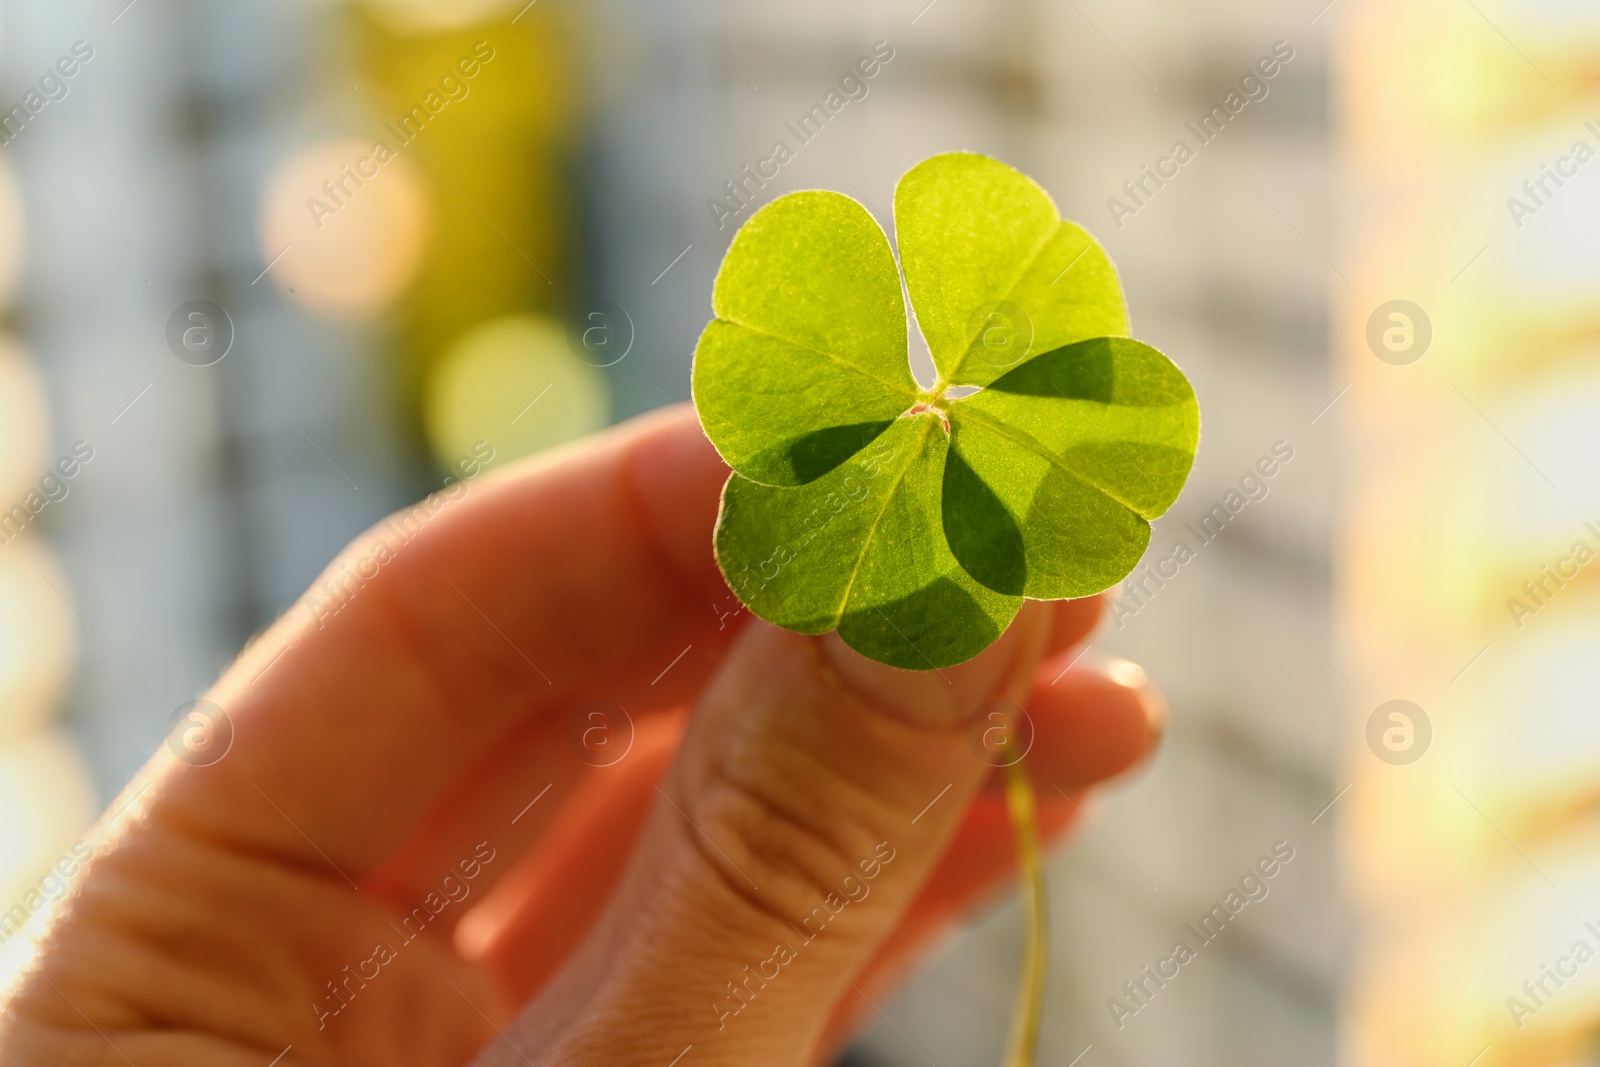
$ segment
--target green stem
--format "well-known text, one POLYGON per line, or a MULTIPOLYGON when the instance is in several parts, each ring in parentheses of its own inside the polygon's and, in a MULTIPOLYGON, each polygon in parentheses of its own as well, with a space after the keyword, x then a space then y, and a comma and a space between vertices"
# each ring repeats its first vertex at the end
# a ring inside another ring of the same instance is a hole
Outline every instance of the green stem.
POLYGON ((1006 753, 1010 761, 1005 769, 1007 805, 1016 840, 1018 869, 1025 912, 1026 937, 1018 991, 1003 1067, 1033 1067, 1042 1019, 1043 999, 1048 967, 1048 905, 1034 789, 1021 753, 1012 748, 1006 753))

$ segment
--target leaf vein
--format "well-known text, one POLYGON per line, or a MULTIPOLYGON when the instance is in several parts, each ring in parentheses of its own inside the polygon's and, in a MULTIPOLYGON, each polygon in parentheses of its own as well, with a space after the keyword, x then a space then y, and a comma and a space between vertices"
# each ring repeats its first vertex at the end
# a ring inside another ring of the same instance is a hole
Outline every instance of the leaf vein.
POLYGON ((719 315, 717 320, 727 324, 750 330, 755 333, 778 340, 798 348, 824 357, 837 364, 898 392, 904 392, 909 396, 914 398, 916 394, 914 382, 910 379, 909 358, 906 363, 907 381, 903 383, 898 383, 882 377, 838 354, 809 345, 739 320, 724 318, 719 315))
POLYGON ((1060 456, 1027 433, 977 409, 969 409, 960 413, 958 417, 967 418, 982 424, 1000 436, 1038 455, 1079 483, 1099 493, 1146 522, 1152 517, 1114 491, 1097 483, 1073 468, 1060 456))
MULTIPOLYGON (((996 299, 1008 300, 1051 243, 1068 223, 1058 217, 1053 227, 1047 231, 1045 237, 1023 261, 1020 269, 996 299)), ((967 337, 961 354, 947 378, 953 384, 970 357, 974 349, 974 344, 982 332, 981 327, 967 337)), ((1089 238, 1091 247, 1094 242, 1089 238)))
POLYGON ((849 602, 866 556, 897 492, 921 454, 921 448, 932 424, 932 419, 924 417, 924 427, 921 434, 914 440, 915 448, 908 448, 909 458, 885 493, 883 505, 871 523, 840 597, 838 612, 842 620, 845 609, 849 602))

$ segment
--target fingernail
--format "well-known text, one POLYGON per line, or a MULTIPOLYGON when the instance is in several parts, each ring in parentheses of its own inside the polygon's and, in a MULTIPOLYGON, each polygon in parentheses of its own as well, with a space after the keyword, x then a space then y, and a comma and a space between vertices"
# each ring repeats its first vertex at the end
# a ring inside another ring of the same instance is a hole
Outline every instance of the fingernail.
POLYGON ((820 640, 824 658, 849 688, 878 707, 918 725, 937 726, 957 725, 973 715, 984 701, 997 696, 1020 701, 1048 641, 1051 613, 1045 603, 1027 601, 1005 634, 981 654, 962 664, 937 670, 913 671, 888 666, 859 655, 832 632, 820 640))
POLYGON ((1098 664, 1108 678, 1120 686, 1137 693, 1140 706, 1143 711, 1152 746, 1164 735, 1168 716, 1168 705, 1160 689, 1154 685, 1145 669, 1138 664, 1118 657, 1103 654, 1098 657, 1098 664))

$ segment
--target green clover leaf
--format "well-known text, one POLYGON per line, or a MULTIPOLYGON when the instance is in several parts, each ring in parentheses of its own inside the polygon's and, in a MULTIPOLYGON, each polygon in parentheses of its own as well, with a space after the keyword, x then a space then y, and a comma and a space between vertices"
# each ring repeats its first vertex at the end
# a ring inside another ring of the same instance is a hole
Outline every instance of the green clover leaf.
POLYGON ((836 630, 851 647, 879 661, 910 669, 940 668, 969 659, 1002 634, 1024 598, 1074 598, 1107 589, 1132 570, 1148 545, 1151 522, 1175 501, 1193 463, 1199 428, 1198 402, 1186 377, 1161 352, 1130 338, 1120 282, 1106 253, 1083 228, 1061 219, 1049 195, 1022 173, 981 154, 951 153, 927 159, 902 176, 893 199, 901 269, 885 234, 863 206, 838 192, 808 191, 781 196, 754 214, 735 236, 715 280, 712 320, 696 345, 692 390, 707 435, 731 468, 715 536, 716 558, 733 591, 761 618, 804 634, 836 630), (939 376, 933 389, 921 389, 909 370, 905 290, 939 376))

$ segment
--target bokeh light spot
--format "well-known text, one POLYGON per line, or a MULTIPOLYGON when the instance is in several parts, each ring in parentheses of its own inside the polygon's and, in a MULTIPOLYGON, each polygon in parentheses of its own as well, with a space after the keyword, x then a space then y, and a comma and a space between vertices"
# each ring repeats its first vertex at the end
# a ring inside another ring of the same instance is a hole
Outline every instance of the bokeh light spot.
POLYGON ((0 743, 43 725, 54 718, 63 693, 74 652, 75 625, 69 608, 54 588, 67 590, 67 582, 35 535, 26 534, 0 547, 0 743))
POLYGON ((412 34, 432 34, 482 24, 493 18, 514 16, 527 0, 514 3, 510 0, 365 0, 364 6, 391 31, 412 34))
POLYGON ((571 352, 561 323, 532 315, 514 315, 493 320, 469 331, 446 352, 430 376, 424 402, 425 431, 441 465, 452 468, 462 457, 472 454, 478 442, 486 442, 494 448, 494 465, 528 455, 598 430, 609 422, 610 392, 605 372, 580 361, 571 352))
POLYGON ((267 277, 299 303, 333 314, 367 315, 382 309, 393 301, 418 272, 431 218, 429 201, 414 168, 404 159, 405 148, 393 136, 375 141, 347 138, 317 143, 294 154, 281 165, 266 184, 259 207, 260 250, 267 277))
POLYGON ((25 352, 12 341, 0 337, 0 510, 10 509, 43 474, 50 433, 46 395, 37 371, 25 352))

